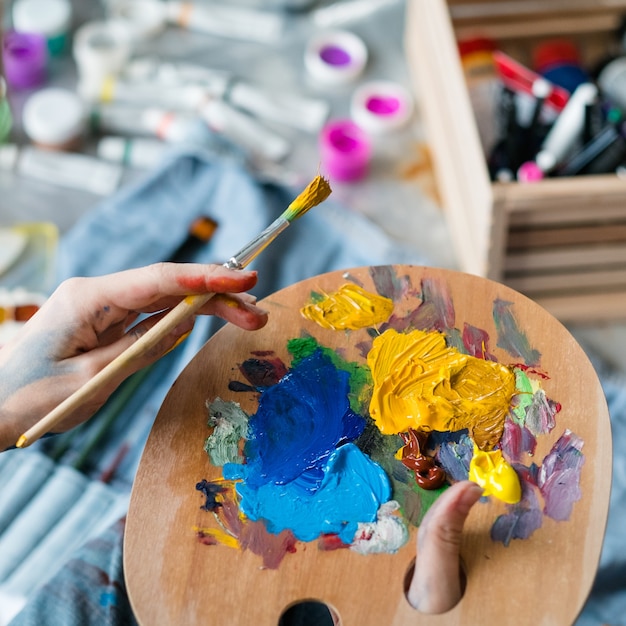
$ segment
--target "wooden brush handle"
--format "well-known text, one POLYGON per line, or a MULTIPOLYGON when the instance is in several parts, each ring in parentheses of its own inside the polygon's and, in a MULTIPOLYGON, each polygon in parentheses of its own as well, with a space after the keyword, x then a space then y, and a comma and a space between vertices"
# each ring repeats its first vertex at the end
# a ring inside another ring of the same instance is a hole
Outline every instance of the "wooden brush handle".
POLYGON ((17 443, 17 447, 26 447, 48 432, 110 383, 137 358, 141 356, 153 347, 185 319, 193 315, 216 294, 205 294, 188 296, 175 307, 171 311, 130 346, 107 365, 97 374, 23 434, 17 443))

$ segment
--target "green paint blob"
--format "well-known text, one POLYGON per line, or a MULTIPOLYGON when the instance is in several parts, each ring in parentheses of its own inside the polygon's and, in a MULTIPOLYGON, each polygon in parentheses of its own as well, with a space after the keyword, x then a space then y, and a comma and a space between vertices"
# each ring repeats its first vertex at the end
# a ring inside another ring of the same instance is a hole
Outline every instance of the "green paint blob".
POLYGON ((516 383, 516 388, 517 392, 515 396, 516 406, 512 409, 514 421, 520 426, 524 425, 526 416, 527 408, 533 404, 533 387, 531 381, 525 372, 519 368, 515 368, 514 371, 516 383))
POLYGON ((243 463, 243 459, 239 453, 239 441, 246 436, 248 425, 248 416, 241 408, 239 404, 234 402, 224 401, 218 397, 208 406, 209 412, 208 426, 213 428, 213 433, 206 439, 204 448, 214 466, 222 466, 226 463, 243 463))

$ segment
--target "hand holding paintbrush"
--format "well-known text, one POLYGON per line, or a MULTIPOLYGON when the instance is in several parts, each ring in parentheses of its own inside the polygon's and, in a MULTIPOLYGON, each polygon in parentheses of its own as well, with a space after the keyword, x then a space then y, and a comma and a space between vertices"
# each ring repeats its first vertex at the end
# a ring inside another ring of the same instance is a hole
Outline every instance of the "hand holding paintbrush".
MULTIPOLYGON (((169 277, 175 284, 169 283, 164 292, 154 275, 155 269, 145 268, 142 281, 135 276, 130 290, 116 289, 125 303, 119 308, 125 310, 125 315, 111 326, 105 326, 104 320, 114 303, 109 303, 88 323, 67 311, 66 330, 61 332, 62 340, 37 337, 38 332, 45 332, 39 323, 50 306, 24 330, 16 359, 12 359, 13 349, 8 344, 0 357, 0 371, 5 370, 4 399, 0 396, 2 411, 7 417, 0 425, 0 444, 10 445, 16 439, 8 439, 19 425, 11 422, 11 413, 17 414, 19 391, 41 396, 41 406, 50 405, 51 398, 68 395, 63 390, 76 371, 82 353, 98 347, 101 362, 108 356, 107 365, 94 367, 98 372, 20 436, 16 447, 25 447, 61 424, 66 428, 88 417, 120 382, 130 374, 158 358, 174 345, 175 339, 191 329, 193 316, 198 313, 217 314, 245 328, 256 328, 265 324, 265 314, 256 309, 246 296, 235 296, 231 293, 245 291, 255 286, 255 273, 227 271, 246 267, 290 224, 327 198, 331 191, 327 181, 318 175, 307 187, 268 228, 225 263, 225 268, 215 267, 211 276, 202 275, 197 267, 193 272, 184 266, 156 266, 160 271, 173 272, 169 277), (51 372, 47 368, 50 364, 49 346, 57 353, 64 348, 75 349, 75 354, 64 360, 62 366, 51 372), (160 312, 136 330, 124 331, 140 312, 160 312), (129 344, 121 353, 115 343, 121 334, 129 344), (27 380, 15 373, 24 367, 28 372, 27 380), (227 294, 211 302, 216 292, 227 294), (73 318, 77 327, 71 328, 73 318), (90 337, 85 341, 85 331, 90 337)), ((78 310, 87 305, 89 301, 84 294, 79 294, 78 310)), ((93 281, 93 285, 110 277, 77 280, 93 281)))

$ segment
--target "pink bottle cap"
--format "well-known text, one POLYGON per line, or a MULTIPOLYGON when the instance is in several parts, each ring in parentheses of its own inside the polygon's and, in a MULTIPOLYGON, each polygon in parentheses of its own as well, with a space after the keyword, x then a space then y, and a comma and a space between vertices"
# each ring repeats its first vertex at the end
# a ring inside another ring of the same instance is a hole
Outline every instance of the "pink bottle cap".
POLYGON ((538 182, 544 178, 544 173, 535 162, 528 161, 522 164, 518 170, 517 175, 517 180, 520 182, 528 182, 526 183, 538 182))
POLYGON ((371 155, 371 143, 368 136, 362 128, 350 120, 337 120, 328 123, 322 130, 319 141, 321 156, 321 166, 331 179, 338 181, 349 182, 361 179, 368 174, 371 155))
POLYGON ((40 86, 47 78, 48 52, 47 41, 43 35, 32 33, 20 33, 13 31, 8 31, 4 37, 2 51, 5 76, 8 84, 17 89, 25 89, 40 86))

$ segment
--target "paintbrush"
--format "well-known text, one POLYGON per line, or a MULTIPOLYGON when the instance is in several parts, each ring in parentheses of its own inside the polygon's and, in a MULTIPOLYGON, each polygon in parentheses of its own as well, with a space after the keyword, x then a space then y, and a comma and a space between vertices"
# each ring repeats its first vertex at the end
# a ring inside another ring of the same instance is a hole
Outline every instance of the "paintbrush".
MULTIPOLYGON (((216 294, 188 295, 156 324, 127 349, 106 366, 85 384, 20 436, 16 444, 18 448, 26 447, 48 432, 55 426, 107 385, 136 358, 152 348, 185 319, 195 314, 207 302, 216 294)), ((324 201, 331 193, 330 185, 326 179, 318 175, 309 184, 301 194, 297 196, 280 216, 229 260, 223 265, 231 269, 242 269, 250 263, 293 222, 304 215, 310 209, 324 201)))

